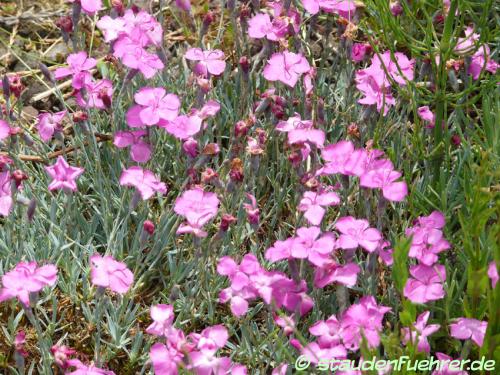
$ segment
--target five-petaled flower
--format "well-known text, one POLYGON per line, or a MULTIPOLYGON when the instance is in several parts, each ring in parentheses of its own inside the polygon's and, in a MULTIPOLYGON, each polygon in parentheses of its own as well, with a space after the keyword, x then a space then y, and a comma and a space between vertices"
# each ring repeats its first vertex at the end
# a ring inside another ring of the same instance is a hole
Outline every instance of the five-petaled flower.
POLYGON ((48 187, 50 191, 61 189, 69 191, 77 191, 76 179, 84 172, 84 168, 74 167, 70 166, 65 159, 61 156, 59 156, 55 164, 51 166, 45 168, 52 180, 48 187))

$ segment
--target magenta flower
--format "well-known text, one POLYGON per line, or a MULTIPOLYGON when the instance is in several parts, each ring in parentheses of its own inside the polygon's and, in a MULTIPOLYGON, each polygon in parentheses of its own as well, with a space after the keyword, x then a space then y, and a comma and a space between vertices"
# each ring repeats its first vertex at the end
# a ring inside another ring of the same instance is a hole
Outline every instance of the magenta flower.
POLYGON ((174 315, 173 306, 164 304, 159 304, 151 307, 150 312, 151 318, 153 319, 153 323, 147 327, 146 332, 149 334, 157 336, 167 336, 171 328, 174 319, 174 315))
POLYGON ((0 173, 0 215, 5 217, 9 215, 11 211, 13 203, 12 195, 11 180, 10 172, 7 170, 0 173))
POLYGON ((340 197, 334 192, 326 192, 320 193, 312 191, 305 191, 298 207, 298 210, 304 212, 304 215, 311 225, 320 225, 326 211, 324 207, 338 205, 340 202, 340 197))
POLYGON ((318 337, 317 341, 320 346, 324 348, 328 347, 335 346, 341 343, 341 326, 339 322, 336 317, 333 315, 326 320, 320 320, 313 324, 309 329, 309 333, 317 337, 318 337))
POLYGON ((391 310, 389 307, 377 305, 375 298, 372 296, 367 296, 360 299, 358 303, 350 306, 344 313, 341 320, 341 334, 344 345, 347 349, 354 350, 358 350, 362 340, 363 335, 366 339, 369 347, 374 348, 378 347, 380 343, 380 338, 379 333, 382 329, 382 322, 385 314, 391 310))
POLYGON ((30 302, 29 297, 31 293, 35 293, 40 291, 46 286, 51 286, 55 285, 57 278, 57 269, 55 265, 49 264, 44 266, 38 267, 36 261, 30 262, 19 262, 13 269, 2 276, 2 287, 0 290, 0 302, 2 302, 16 297, 25 307, 29 307, 30 302))
POLYGON ((199 48, 190 48, 185 54, 184 56, 187 60, 198 61, 195 68, 195 72, 199 75, 206 77, 210 74, 217 76, 222 74, 225 70, 226 64, 224 60, 225 56, 223 51, 219 50, 206 50, 204 51, 199 48))
POLYGON ((458 54, 466 54, 470 53, 474 50, 475 44, 480 40, 480 35, 474 32, 474 27, 468 26, 465 31, 465 37, 459 37, 455 46, 454 51, 458 54))
POLYGON ((328 259, 321 267, 316 267, 314 274, 314 286, 317 288, 322 288, 335 282, 344 285, 352 287, 352 286, 356 285, 357 280, 357 276, 361 269, 356 263, 348 263, 343 265, 339 264, 332 259, 328 259))
POLYGON ((97 64, 96 60, 88 57, 87 52, 82 51, 68 55, 67 60, 68 67, 59 68, 55 70, 54 77, 58 80, 72 75, 72 84, 73 88, 77 89, 81 89, 83 86, 85 81, 89 79, 91 76, 90 70, 94 68, 97 64))
POLYGON ((123 148, 131 146, 130 155, 133 161, 140 163, 144 163, 150 160, 152 152, 151 145, 141 138, 147 136, 147 131, 143 130, 138 130, 136 131, 129 131, 119 132, 115 133, 114 138, 114 145, 119 148, 123 148))
MULTIPOLYGON (((498 269, 497 268, 495 260, 489 263, 489 264, 487 273, 489 278, 491 279, 492 288, 495 288, 497 283, 499 279, 498 269)), ((1 214, 1 210, 0 212, 1 214)))
POLYGON ((49 141, 53 136, 55 131, 61 129, 61 123, 67 112, 68 111, 63 111, 52 114, 53 113, 43 113, 38 116, 37 123, 37 128, 40 135, 41 139, 45 142, 49 141))
POLYGON ((414 60, 410 60, 403 54, 398 52, 394 53, 394 57, 398 64, 392 59, 390 51, 386 51, 379 57, 376 55, 371 59, 371 64, 368 68, 356 71, 356 88, 365 96, 357 102, 361 104, 370 105, 376 104, 379 113, 383 108, 383 114, 386 115, 390 106, 395 105, 395 101, 391 93, 391 84, 389 79, 386 74, 386 70, 392 79, 397 83, 402 86, 406 85, 406 81, 413 81, 414 73, 414 60))
POLYGON ((9 124, 4 120, 0 119, 0 141, 7 139, 10 136, 12 132, 12 130, 9 124))
POLYGON ((81 4, 81 7, 84 12, 90 15, 94 15, 96 13, 100 10, 103 9, 102 0, 66 0, 71 3, 78 2, 81 4))
POLYGON ((353 18, 356 7, 354 0, 302 0, 302 3, 305 10, 313 15, 318 13, 321 9, 322 10, 328 13, 336 13, 344 18, 351 19, 353 18))
POLYGON ((370 53, 372 49, 370 45, 366 43, 354 43, 352 47, 351 54, 351 59, 355 62, 360 62, 364 60, 366 56, 370 53))
POLYGON ((253 225, 257 225, 259 223, 260 217, 260 212, 255 196, 251 194, 247 193, 246 195, 248 199, 249 199, 251 203, 250 204, 246 203, 243 204, 243 208, 245 209, 248 219, 249 223, 253 225))
POLYGON ((430 345, 427 339, 427 337, 439 330, 440 326, 439 324, 426 325, 430 315, 430 311, 425 311, 417 317, 417 319, 414 325, 414 329, 412 329, 405 327, 402 331, 404 335, 403 340, 403 344, 407 344, 411 341, 413 345, 417 345, 417 349, 422 352, 430 353, 430 345))
POLYGON ((193 233, 198 236, 204 236, 208 235, 201 228, 217 214, 219 204, 219 200, 216 194, 210 192, 206 192, 200 188, 197 188, 185 191, 175 200, 174 211, 179 215, 185 217, 187 221, 187 225, 181 225, 176 233, 193 233))
POLYGON ((423 121, 427 123, 426 127, 431 128, 435 127, 435 117, 434 113, 430 110, 429 106, 422 106, 417 109, 417 114, 423 121))
POLYGON ((111 105, 113 93, 113 88, 111 80, 104 79, 95 82, 90 80, 86 78, 84 83, 81 85, 84 89, 85 94, 84 96, 80 90, 76 96, 76 101, 78 105, 84 108, 89 108, 106 109, 111 105))
POLYGON ((208 100, 203 106, 200 110, 195 109, 190 111, 190 115, 195 115, 199 117, 203 120, 204 120, 210 117, 214 117, 220 110, 220 105, 217 101, 213 100, 208 100))
POLYGON ((183 355, 176 350, 172 348, 161 343, 156 343, 151 346, 149 356, 152 363, 155 374, 163 374, 174 375, 178 374, 178 364, 182 361, 183 355))
POLYGON ((470 339, 480 347, 482 347, 488 324, 489 323, 485 321, 481 321, 474 319, 461 317, 457 319, 455 323, 450 324, 450 335, 456 339, 465 340, 470 339))
POLYGON ((55 164, 51 166, 45 168, 52 180, 48 187, 49 191, 61 189, 71 191, 77 191, 76 179, 84 172, 84 168, 74 167, 70 166, 62 156, 59 156, 55 164))
POLYGON ((167 188, 165 183, 161 182, 158 177, 151 172, 152 171, 136 166, 123 170, 123 171, 120 177, 120 185, 125 186, 130 186, 135 187, 140 194, 143 200, 146 200, 152 197, 156 192, 160 192, 162 194, 167 194, 167 188))
POLYGON ((402 181, 396 181, 401 177, 401 173, 390 169, 377 169, 368 171, 361 176, 360 181, 360 186, 372 188, 378 188, 382 189, 383 196, 390 201, 400 202, 405 198, 408 192, 406 182, 402 181))
POLYGON ((125 263, 117 261, 109 255, 104 257, 97 253, 90 257, 91 269, 91 280, 94 285, 105 288, 108 288, 117 293, 123 294, 127 292, 134 280, 134 275, 127 267, 125 263))
POLYGON ((279 38, 276 34, 273 24, 269 15, 264 13, 259 13, 254 16, 248 21, 248 35, 252 38, 258 39, 265 38, 269 40, 275 41, 279 39, 279 38))
POLYGON ((191 116, 181 115, 175 119, 166 123, 167 124, 160 126, 163 128, 170 134, 175 137, 181 140, 186 140, 195 135, 201 130, 202 124, 202 119, 196 115, 191 116))
POLYGON ((162 88, 143 87, 134 95, 134 99, 137 104, 131 107, 128 111, 126 116, 128 125, 132 127, 142 126, 144 125, 149 126, 161 124, 165 124, 177 118, 181 104, 179 98, 174 94, 166 93, 166 90, 162 88))
POLYGON ((328 262, 329 256, 333 251, 335 247, 335 238, 331 233, 327 233, 321 236, 321 231, 319 227, 312 226, 314 227, 302 227, 297 229, 297 236, 295 237, 291 247, 291 257, 299 259, 308 259, 313 264, 320 267, 328 262))
POLYGON ((441 361, 442 367, 432 372, 432 375, 469 375, 468 371, 463 371, 459 370, 455 365, 452 369, 448 368, 450 367, 450 362, 454 360, 455 359, 443 353, 437 352, 436 351, 436 355, 437 359, 441 361))
POLYGON ((306 59, 302 54, 297 54, 289 51, 285 51, 282 53, 274 53, 268 61, 268 63, 265 67, 263 72, 264 78, 270 81, 279 81, 293 88, 301 75, 310 71, 311 67, 306 59))
POLYGON ((68 371, 64 374, 69 375, 115 375, 114 371, 105 370, 97 367, 93 365, 88 366, 84 364, 78 359, 71 359, 66 362, 69 367, 75 367, 75 371, 68 371))
POLYGON ((405 231, 405 235, 409 237, 412 236, 412 241, 409 253, 409 257, 416 258, 424 265, 430 266, 438 261, 438 254, 450 248, 449 242, 444 239, 441 229, 445 224, 445 219, 443 214, 439 211, 435 211, 426 217, 419 217, 415 226, 409 228, 405 231))
POLYGON ((62 369, 64 370, 68 368, 69 367, 68 360, 68 356, 72 355, 77 353, 76 350, 70 348, 64 345, 53 345, 50 350, 54 358, 54 362, 62 369))
POLYGON ((487 71, 493 74, 495 74, 498 68, 499 64, 494 60, 490 58, 490 49, 488 45, 482 45, 474 54, 473 56, 467 72, 475 80, 479 79, 479 77, 484 68, 487 71))
POLYGON ((443 285, 446 280, 446 268, 442 265, 427 266, 425 265, 415 265, 410 267, 410 273, 412 277, 408 279, 404 289, 404 296, 413 302, 422 304, 427 302, 442 299, 445 295, 443 285))
MULTIPOLYGON (((379 112, 383 111, 383 116, 387 115, 390 107, 395 105, 396 103, 395 99, 394 99, 390 90, 390 85, 380 85, 377 80, 378 76, 375 77, 371 75, 366 74, 361 70, 356 72, 356 88, 365 96, 357 101, 358 103, 366 105, 376 105, 377 111, 379 112)), ((380 75, 384 72, 381 69, 378 74, 380 75)))
POLYGON ((326 347, 321 347, 317 342, 313 342, 308 344, 300 349, 301 353, 310 363, 317 364, 320 360, 324 359, 330 361, 336 359, 343 359, 347 358, 347 352, 345 347, 341 345, 330 346, 326 347))
POLYGON ((360 246, 371 253, 377 249, 380 241, 382 240, 382 235, 377 229, 369 227, 369 221, 362 219, 356 219, 350 216, 342 217, 338 219, 335 225, 336 228, 341 234, 337 242, 339 247, 343 249, 355 249, 360 246))
POLYGON ((339 141, 338 143, 327 146, 321 150, 321 154, 326 163, 317 174, 334 174, 339 173, 346 174, 345 168, 348 161, 351 155, 354 151, 354 146, 352 142, 348 141, 339 141))
POLYGON ((164 64, 157 54, 147 51, 138 41, 132 40, 130 37, 126 36, 118 39, 115 43, 113 47, 114 50, 113 55, 121 60, 124 65, 132 69, 135 69, 141 72, 146 79, 150 79, 160 70, 164 69, 164 64))
POLYGON ((107 15, 100 18, 96 24, 96 25, 102 32, 104 36, 104 40, 109 43, 117 39, 121 34, 127 34, 127 24, 123 18, 119 17, 113 19, 107 15))

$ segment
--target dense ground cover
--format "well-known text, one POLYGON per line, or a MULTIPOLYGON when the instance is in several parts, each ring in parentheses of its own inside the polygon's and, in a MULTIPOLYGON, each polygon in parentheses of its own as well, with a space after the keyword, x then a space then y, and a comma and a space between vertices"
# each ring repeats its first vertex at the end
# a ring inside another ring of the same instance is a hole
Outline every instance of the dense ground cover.
MULTIPOLYGON (((497 58, 498 5, 491 1, 284 0, 280 1, 147 1, 129 4, 125 1, 75 0, 46 11, 5 1, 0 18, 0 60, 3 65, 0 132, 0 367, 4 373, 133 374, 137 373, 254 374, 295 374, 297 357, 311 363, 304 371, 313 374, 320 359, 398 359, 454 358, 500 360, 500 297, 498 285, 500 160, 497 58), (31 31, 51 17, 55 21, 36 32, 31 31)), ((403 369, 403 373, 481 373, 465 367, 462 372, 446 369, 427 371, 403 369)), ((395 373, 394 366, 362 373, 395 373)))

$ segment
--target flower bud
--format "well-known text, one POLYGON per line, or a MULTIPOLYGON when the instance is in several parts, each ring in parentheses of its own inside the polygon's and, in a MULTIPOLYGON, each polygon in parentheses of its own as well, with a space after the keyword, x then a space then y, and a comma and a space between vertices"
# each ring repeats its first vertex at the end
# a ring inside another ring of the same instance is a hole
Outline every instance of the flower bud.
POLYGON ((222 232, 226 232, 229 228, 229 226, 237 221, 237 219, 233 216, 229 214, 223 214, 221 220, 220 229, 222 232))
POLYGON ((153 222, 149 220, 145 220, 143 224, 143 230, 149 234, 149 235, 153 235, 155 230, 155 226, 153 222))
POLYGON ((194 138, 190 137, 185 141, 184 140, 183 147, 182 145, 183 150, 189 157, 194 158, 198 155, 198 142, 194 138))

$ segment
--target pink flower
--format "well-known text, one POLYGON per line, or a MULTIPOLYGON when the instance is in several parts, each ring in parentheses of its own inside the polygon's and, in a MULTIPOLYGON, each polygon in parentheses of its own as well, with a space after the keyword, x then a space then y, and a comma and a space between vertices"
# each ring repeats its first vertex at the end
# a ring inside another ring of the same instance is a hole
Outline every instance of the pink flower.
POLYGON ((475 80, 479 79, 479 77, 483 69, 493 74, 495 74, 498 68, 498 63, 494 60, 490 58, 490 49, 488 45, 482 45, 474 54, 473 56, 467 72, 475 80))
POLYGON ((401 177, 401 173, 390 169, 374 169, 363 174, 360 179, 360 186, 372 188, 378 188, 382 189, 383 196, 388 200, 398 202, 404 200, 407 194, 407 186, 405 181, 396 181, 401 177))
POLYGON ((417 109, 417 113, 420 118, 427 123, 427 127, 432 129, 435 125, 435 117, 434 113, 430 110, 429 106, 422 106, 417 109))
POLYGON ((68 55, 67 59, 68 67, 56 69, 54 73, 54 77, 59 80, 68 76, 72 76, 72 84, 73 88, 77 89, 81 89, 87 79, 91 77, 90 70, 94 68, 97 64, 96 60, 92 58, 88 58, 87 52, 83 51, 82 51, 68 55))
POLYGON ((7 170, 0 173, 0 215, 5 217, 9 215, 11 211, 13 203, 12 195, 11 180, 10 172, 7 170))
POLYGON ((468 371, 462 371, 458 369, 455 369, 458 367, 453 366, 453 369, 450 369, 450 362, 453 361, 453 358, 443 353, 437 352, 436 351, 436 356, 438 360, 440 360, 443 366, 436 370, 432 372, 432 375, 468 375, 468 371))
POLYGON ((427 337, 439 330, 440 326, 439 324, 426 325, 430 315, 430 311, 425 311, 417 317, 417 321, 414 325, 414 329, 407 328, 403 328, 403 335, 404 333, 403 342, 406 346, 411 339, 413 345, 417 345, 417 349, 422 352, 430 353, 430 346, 427 337))
POLYGON ((116 374, 112 371, 102 369, 95 366, 93 364, 89 366, 83 364, 80 360, 76 359, 71 359, 66 362, 68 366, 66 367, 73 367, 77 368, 73 371, 64 373, 67 375, 114 375, 116 374))
POLYGON ((408 279, 404 289, 404 296, 413 302, 422 304, 427 302, 441 299, 445 296, 445 292, 443 288, 443 284, 446 280, 446 268, 442 265, 427 266, 425 265, 415 265, 410 267, 410 273, 413 278, 408 279))
POLYGON ((320 193, 312 191, 305 191, 298 207, 299 211, 305 212, 304 216, 308 220, 310 224, 315 225, 320 225, 326 211, 324 207, 338 205, 340 202, 340 197, 334 192, 326 192, 320 193))
POLYGON ((104 79, 96 82, 87 79, 83 84, 84 94, 80 91, 76 94, 76 101, 79 106, 86 108, 90 108, 105 109, 109 107, 111 103, 113 94, 113 88, 111 80, 104 79))
POLYGON ((291 87, 294 87, 300 76, 305 73, 309 72, 311 67, 308 62, 302 54, 297 54, 289 51, 285 51, 282 53, 275 53, 272 55, 264 69, 263 74, 266 79, 270 81, 279 81, 291 87))
POLYGON ((164 304, 159 304, 151 307, 150 313, 154 323, 147 327, 146 332, 149 334, 157 336, 167 336, 167 335, 172 327, 174 316, 173 306, 164 304))
POLYGON ((26 307, 28 307, 30 303, 29 299, 30 293, 35 293, 40 291, 46 286, 51 286, 55 285, 57 278, 57 269, 55 265, 49 264, 44 266, 38 267, 36 261, 30 262, 19 262, 13 269, 2 276, 2 287, 0 290, 0 302, 2 302, 15 297, 26 307))
POLYGON ((317 341, 320 347, 324 348, 329 347, 335 346, 341 343, 341 325, 337 319, 333 314, 326 320, 320 320, 313 324, 309 329, 309 333, 319 338, 317 341))
POLYGON ((7 139, 11 134, 12 133, 12 129, 11 129, 9 124, 4 120, 0 119, 0 141, 7 139))
POLYGON ((246 203, 243 204, 243 208, 245 209, 250 224, 256 225, 259 223, 260 213, 255 196, 251 194, 247 193, 246 195, 248 199, 249 199, 251 203, 250 204, 246 203))
POLYGON ((93 15, 100 10, 103 9, 102 2, 102 0, 68 0, 68 2, 72 3, 77 2, 81 3, 82 10, 86 13, 90 15, 93 15))
POLYGON ((495 288, 497 283, 499 279, 498 271, 495 260, 489 263, 487 274, 491 280, 492 286, 492 288, 495 288))
POLYGON ((414 74, 414 60, 409 60, 404 54, 397 52, 394 53, 395 62, 392 57, 390 51, 386 51, 379 57, 376 55, 371 59, 371 64, 368 68, 357 71, 355 80, 357 89, 363 93, 365 97, 357 101, 361 104, 371 105, 376 104, 379 112, 383 109, 383 114, 386 115, 390 106, 395 105, 395 101, 390 91, 391 85, 390 81, 385 72, 386 70, 392 79, 401 86, 406 85, 406 80, 413 80, 414 74))
POLYGON ((62 111, 53 114, 51 113, 43 113, 38 116, 37 123, 37 128, 39 133, 42 140, 46 142, 50 140, 53 136, 53 135, 56 130, 60 130, 62 120, 68 111, 62 111))
POLYGON ((281 364, 275 368, 273 370, 271 375, 286 375, 287 373, 288 364, 284 363, 281 364))
POLYGON ((356 71, 356 88, 365 96, 358 101, 358 103, 366 105, 374 105, 375 103, 378 112, 384 111, 383 112, 384 117, 387 114, 390 107, 396 104, 389 87, 380 85, 375 77, 371 75, 362 74, 364 71, 356 71))
POLYGON ((134 96, 134 100, 138 104, 131 107, 127 112, 127 122, 129 126, 134 127, 146 125, 147 126, 162 124, 167 124, 171 121, 176 119, 178 115, 181 103, 177 95, 168 93, 167 94, 165 89, 161 88, 142 87, 134 96))
POLYGON ((152 363, 155 374, 176 375, 178 374, 178 365, 182 360, 182 355, 180 355, 178 351, 161 343, 156 343, 151 346, 149 355, 152 363))
POLYGON ((474 319, 461 317, 457 319, 455 323, 450 324, 450 335, 456 339, 465 340, 470 339, 480 347, 482 347, 488 324, 489 323, 485 321, 481 321, 474 319))
POLYGON ((301 353, 310 363, 317 364, 321 360, 326 360, 343 359, 347 357, 347 352, 345 348, 341 345, 330 346, 326 347, 322 347, 316 342, 311 342, 301 349, 301 353))
POLYGON ((103 257, 97 253, 90 257, 91 269, 91 280, 94 285, 105 288, 109 288, 114 292, 122 294, 126 293, 129 289, 134 280, 134 275, 127 267, 125 263, 117 261, 112 257, 108 255, 103 257))
POLYGON ((307 259, 316 266, 322 266, 327 262, 330 254, 335 249, 335 239, 331 233, 327 233, 320 237, 321 232, 320 228, 314 226, 312 227, 302 227, 297 229, 297 235, 292 243, 291 250, 291 257, 299 259, 307 259))
POLYGON ((84 172, 84 168, 74 167, 70 166, 62 156, 59 156, 55 164, 51 166, 45 168, 52 180, 48 187, 50 191, 55 190, 61 189, 73 191, 77 191, 76 179, 84 172))
POLYGON ((102 32, 104 36, 105 42, 109 43, 115 40, 122 34, 127 34, 127 24, 123 18, 121 17, 114 18, 114 19, 109 16, 105 16, 100 18, 96 25, 102 32))
POLYGON ((457 43, 453 51, 459 54, 465 54, 469 53, 473 51, 476 43, 480 39, 480 35, 474 32, 474 27, 468 26, 465 31, 465 37, 458 38, 457 43))
POLYGON ((74 350, 64 345, 58 346, 60 345, 53 345, 51 348, 51 352, 54 358, 55 363, 62 369, 66 370, 69 366, 68 361, 68 356, 72 355, 76 353, 76 350, 74 350))
POLYGON ((356 7, 354 0, 302 0, 303 8, 308 12, 312 14, 317 14, 321 10, 322 10, 328 13, 336 13, 345 18, 349 19, 353 18, 356 7))
POLYGON ((143 48, 139 41, 132 40, 130 37, 126 36, 118 39, 115 43, 113 47, 114 50, 113 55, 121 60, 124 65, 132 69, 136 69, 140 71, 146 79, 152 78, 158 71, 163 69, 164 65, 163 63, 156 53, 152 53, 143 48))
POLYGON ((375 298, 371 296, 367 296, 360 299, 358 303, 350 306, 344 313, 341 320, 341 334, 343 342, 346 348, 352 350, 358 350, 362 340, 363 335, 366 339, 369 347, 374 348, 378 347, 380 343, 380 338, 379 333, 382 329, 382 322, 385 314, 391 310, 389 307, 377 305, 375 298))
POLYGON ((371 46, 369 44, 365 43, 354 43, 352 47, 351 54, 351 59, 355 62, 359 62, 363 61, 365 57, 369 54, 371 50, 371 46))
POLYGON ((151 149, 151 145, 141 138, 147 135, 147 131, 143 130, 138 130, 136 131, 129 131, 119 132, 115 133, 114 138, 114 145, 119 148, 123 148, 131 146, 130 155, 133 161, 140 163, 144 163, 150 160, 152 151, 151 149))
POLYGON ((220 75, 224 72, 226 65, 224 58, 224 53, 220 50, 208 50, 204 51, 199 48, 191 48, 185 53, 184 57, 189 60, 196 61, 200 61, 196 64, 195 71, 196 73, 205 77, 207 77, 209 73, 216 76, 220 75))
POLYGON ((200 110, 192 110, 191 115, 195 115, 199 117, 203 120, 207 119, 209 117, 214 117, 220 110, 220 105, 217 101, 213 100, 208 100, 203 106, 200 110))
POLYGON ((281 316, 274 314, 273 313, 273 318, 275 323, 282 328, 284 332, 287 336, 291 335, 294 331, 296 326, 296 323, 293 317, 294 316, 287 316, 285 315, 281 316))
POLYGON ((195 135, 201 130, 202 124, 202 119, 196 115, 191 116, 181 115, 175 119, 166 123, 166 125, 160 126, 165 129, 168 133, 177 138, 181 140, 186 140, 195 135))
POLYGON ((343 249, 355 249, 360 246, 371 253, 377 249, 379 243, 382 239, 382 235, 377 229, 369 227, 369 221, 362 219, 356 219, 350 216, 342 217, 338 219, 335 225, 336 228, 341 234, 337 242, 339 247, 343 249))
POLYGON ((314 286, 317 288, 322 288, 335 282, 343 285, 352 286, 356 285, 357 280, 357 276, 361 269, 356 263, 348 263, 344 265, 339 264, 332 259, 328 259, 321 267, 316 267, 314 274, 314 286))
POLYGON ((185 217, 187 221, 187 225, 182 226, 178 229, 178 233, 184 233, 191 232, 202 237, 208 235, 201 228, 217 214, 219 202, 216 194, 210 192, 206 192, 200 188, 196 188, 183 192, 181 196, 176 199, 174 207, 174 211, 179 215, 185 217))
POLYGON ((165 183, 161 182, 158 177, 154 175, 151 171, 137 166, 133 166, 123 171, 120 177, 120 185, 125 186, 131 186, 135 187, 140 194, 143 200, 147 200, 153 196, 155 192, 159 192, 163 194, 167 194, 167 188, 165 183))
POLYGON ((439 211, 435 211, 426 217, 419 217, 415 226, 409 228, 405 231, 405 235, 409 237, 412 236, 412 241, 408 257, 416 258, 424 265, 430 266, 438 261, 438 254, 450 248, 449 242, 444 239, 441 229, 445 224, 445 219, 443 214, 439 211))
POLYGON ((285 37, 289 32, 289 23, 285 18, 279 17, 275 18, 272 22, 269 15, 264 13, 259 13, 248 21, 248 33, 250 37, 255 39, 266 38, 272 41, 277 41, 285 37))
POLYGON ((321 154, 326 163, 318 172, 318 174, 334 174, 339 173, 346 174, 345 168, 348 161, 351 155, 354 151, 354 146, 352 142, 348 141, 339 141, 338 143, 327 146, 321 150, 321 154))

